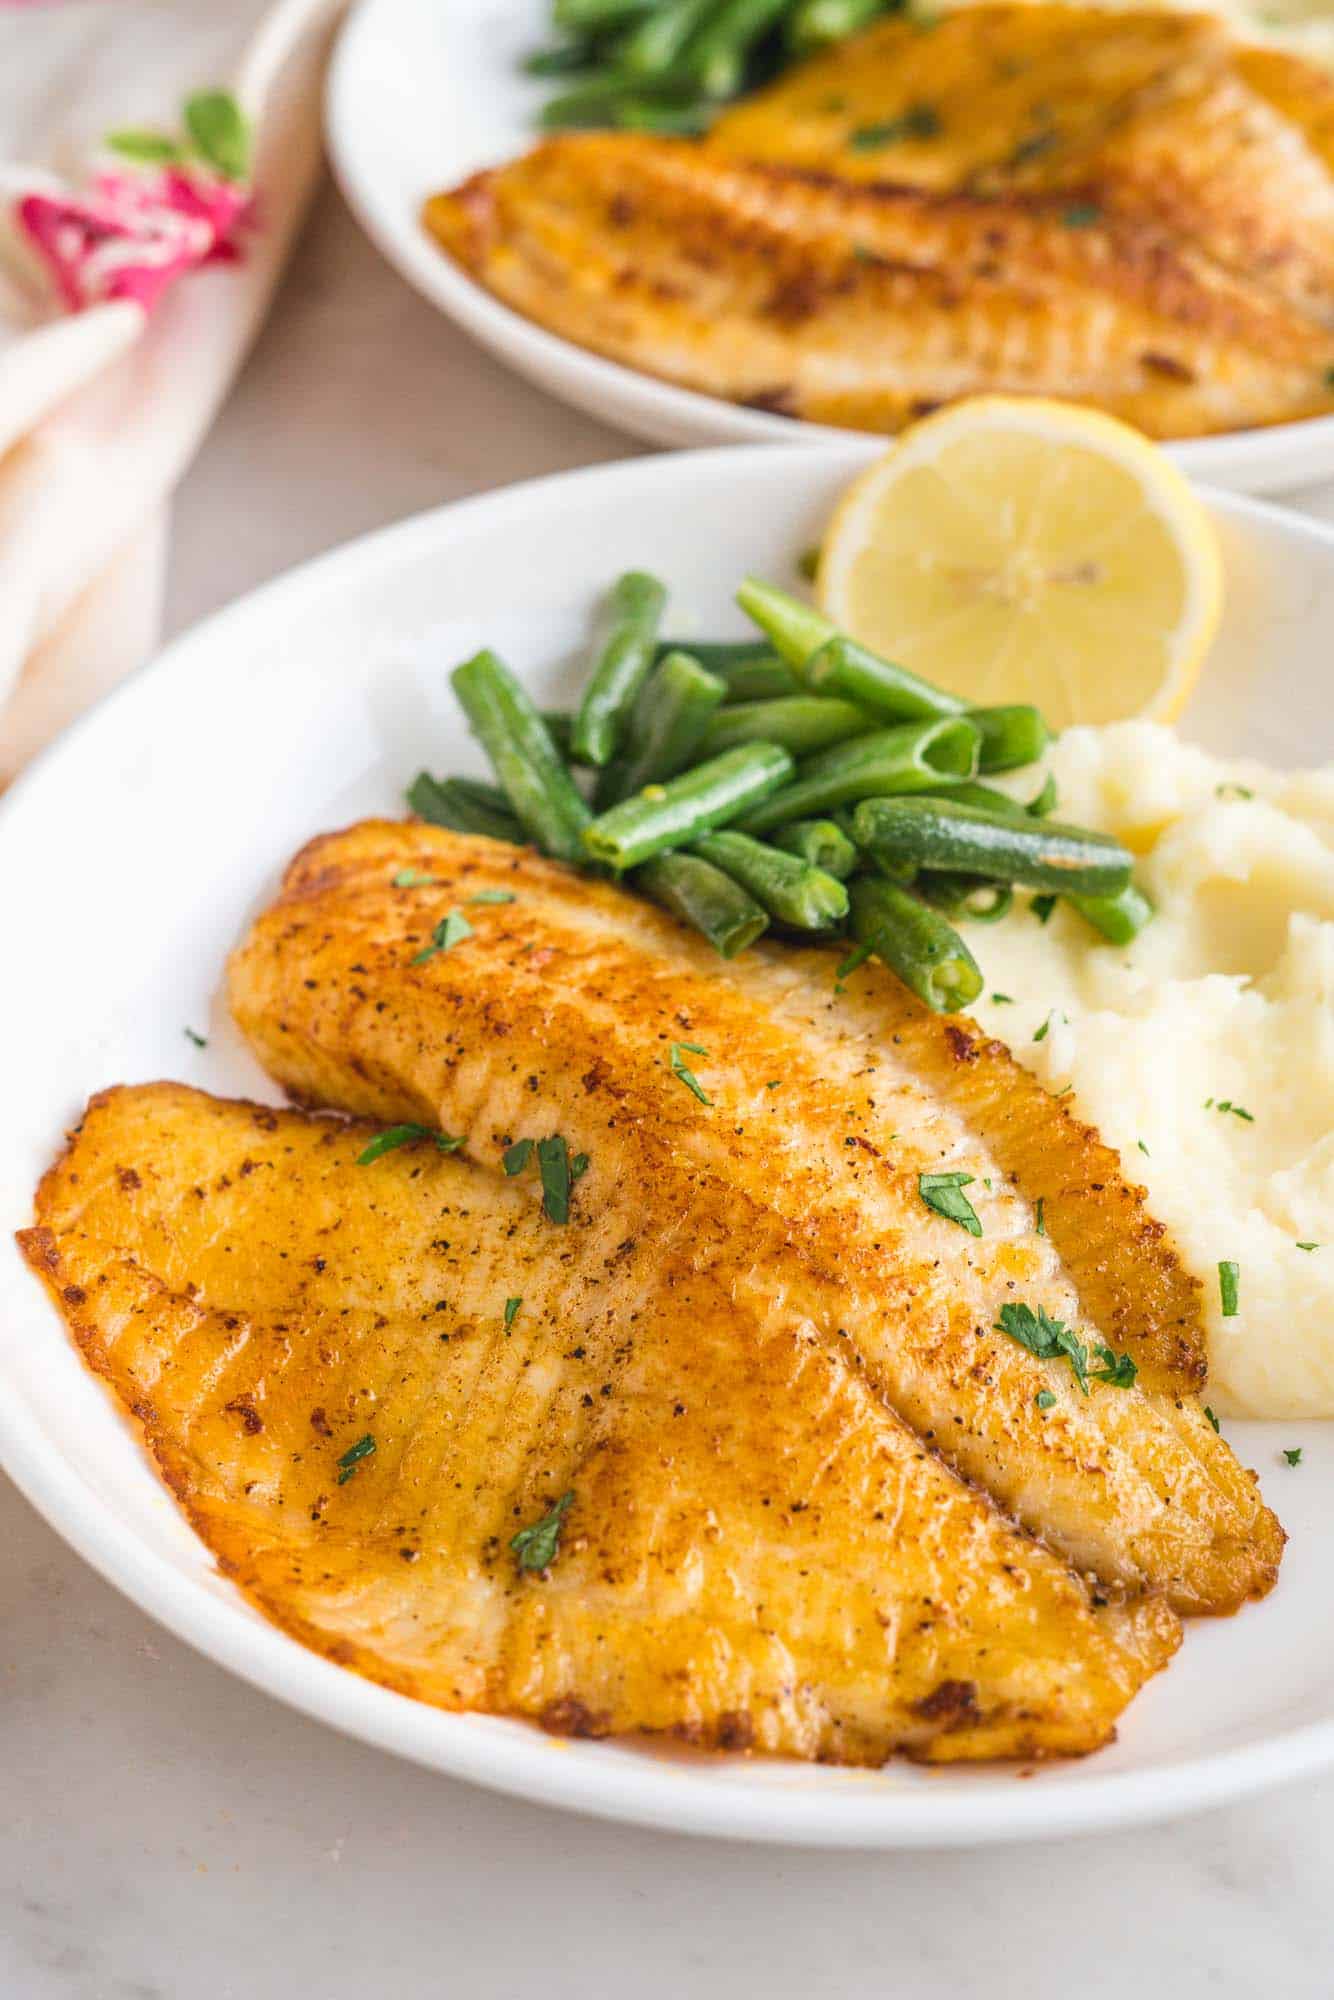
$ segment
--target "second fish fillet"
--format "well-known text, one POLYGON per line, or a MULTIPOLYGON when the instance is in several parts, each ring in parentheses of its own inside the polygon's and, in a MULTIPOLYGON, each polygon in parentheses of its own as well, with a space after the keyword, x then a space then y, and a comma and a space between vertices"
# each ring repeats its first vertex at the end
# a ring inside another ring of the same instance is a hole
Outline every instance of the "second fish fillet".
POLYGON ((876 1390, 950 1465, 1110 1591, 1163 1590, 1180 1611, 1226 1611, 1273 1585, 1284 1536, 1249 1475, 1211 1426, 1195 1393, 1205 1380, 1196 1288, 1112 1153, 996 1044, 965 1022, 934 1017, 874 964, 837 989, 829 950, 757 949, 729 964, 642 901, 517 849, 409 823, 370 822, 310 844, 229 967, 234 1015, 268 1070, 298 1098, 387 1119, 418 1119, 463 1136, 470 1157, 497 1170, 513 1142, 558 1134, 590 1163, 573 1196, 578 1218, 613 1216, 626 1239, 670 1229, 687 1213, 702 1234, 720 1230, 733 1247, 726 1281, 739 1305, 796 1305, 832 1352, 854 1352, 876 1390), (1065 1360, 1040 1360, 998 1325, 1007 1305, 1039 1310, 1136 1362, 1133 1387, 1081 1386, 1065 1360), (975 1237, 927 1207, 919 1176, 966 1171, 983 1234, 975 1237), (450 951, 424 954, 443 915, 467 908, 472 932, 450 951), (679 1078, 681 1060, 702 1084, 707 1106, 679 1078), (477 891, 509 891, 512 902, 470 904, 477 891), (395 887, 404 869, 429 878, 428 886, 395 887))

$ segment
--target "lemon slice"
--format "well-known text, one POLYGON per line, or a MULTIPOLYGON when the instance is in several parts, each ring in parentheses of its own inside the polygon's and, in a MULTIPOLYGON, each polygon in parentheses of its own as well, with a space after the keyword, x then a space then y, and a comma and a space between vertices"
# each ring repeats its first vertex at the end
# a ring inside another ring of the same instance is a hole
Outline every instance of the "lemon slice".
POLYGON ((1185 705, 1217 625, 1222 597, 1222 566, 1211 519, 1161 449, 1114 419, 1082 407, 1048 400, 987 397, 959 403, 919 423, 854 482, 840 502, 824 541, 817 576, 818 601, 830 619, 875 651, 976 704, 1033 702, 1055 728, 1135 717, 1171 721, 1185 705))

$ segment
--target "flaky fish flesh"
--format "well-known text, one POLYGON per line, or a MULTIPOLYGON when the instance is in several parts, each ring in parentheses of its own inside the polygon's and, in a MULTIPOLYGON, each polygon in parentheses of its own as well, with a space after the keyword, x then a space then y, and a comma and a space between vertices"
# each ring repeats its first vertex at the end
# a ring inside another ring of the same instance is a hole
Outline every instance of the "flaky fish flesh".
POLYGON ((1209 17, 1042 6, 964 8, 931 28, 898 16, 797 70, 723 116, 705 142, 615 132, 564 135, 429 200, 424 225, 459 264, 514 309, 601 355, 712 395, 823 423, 889 432, 945 401, 982 390, 1084 399, 1158 436, 1186 436, 1292 420, 1334 409, 1334 184, 1330 166, 1330 84, 1295 60, 1237 48, 1209 17))
POLYGON ((617 1241, 707 1239, 711 1272, 736 1311, 792 1314, 826 1355, 847 1357, 872 1389, 942 1460, 1109 1594, 1162 1591, 1181 1612, 1230 1610, 1273 1584, 1283 1533, 1197 1399, 1206 1374, 1195 1285, 1111 1152, 995 1043, 964 1021, 933 1016, 874 963, 835 983, 836 951, 762 946, 727 964, 649 905, 521 850, 412 823, 370 822, 314 842, 291 865, 281 894, 233 956, 228 983, 235 1017, 268 1071, 298 1099, 388 1121, 415 1120, 461 1137, 469 1158, 495 1175, 514 1144, 559 1133, 589 1164, 573 1195, 580 1228, 609 1229, 617 1241), (1023 1305, 1134 1361, 1134 1385, 1081 1384, 1065 1360, 1040 1359, 1000 1325, 1005 1307, 1023 1305), (982 1233, 974 1236, 925 1204, 920 1175, 966 1172, 982 1233), (472 933, 448 951, 430 950, 433 930, 449 910, 467 907, 472 933), (703 1104, 673 1066, 680 1043, 700 1050, 684 1059, 710 1102, 703 1104), (508 892, 510 902, 470 902, 479 891, 508 892), (424 887, 395 886, 404 870, 429 879, 424 887))
MULTIPOLYGON (((966 1485, 882 1403, 851 1340, 826 1336, 776 1269, 747 1283, 740 1248, 712 1217, 657 1207, 643 1188, 629 1234, 606 1138, 567 1225, 547 1218, 532 1188, 420 1142, 359 1164, 376 1128, 227 1102, 166 1084, 103 1093, 42 1185, 23 1247, 88 1359, 136 1421, 163 1474, 222 1567, 278 1624, 335 1662, 438 1706, 530 1717, 557 1734, 662 1734, 691 1744, 865 1763, 899 1752, 930 1761, 1085 1752, 1107 1739, 1123 1706, 1177 1644, 1177 1619, 1160 1599, 1111 1603, 966 1485)), ((602 1113, 611 1101, 601 1084, 586 1097, 602 1113)), ((330 996, 339 973, 314 972, 330 996)))

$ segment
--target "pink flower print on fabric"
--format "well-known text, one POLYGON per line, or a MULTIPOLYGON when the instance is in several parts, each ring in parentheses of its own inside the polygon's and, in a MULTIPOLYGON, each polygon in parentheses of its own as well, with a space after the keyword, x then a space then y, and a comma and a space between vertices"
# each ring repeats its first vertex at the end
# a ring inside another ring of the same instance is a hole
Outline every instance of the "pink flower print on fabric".
POLYGON ((19 198, 16 211, 20 227, 45 263, 67 308, 76 311, 105 300, 129 299, 149 312, 177 277, 206 263, 239 255, 235 238, 251 211, 252 195, 245 185, 175 164, 148 172, 104 171, 82 193, 33 192, 19 198))

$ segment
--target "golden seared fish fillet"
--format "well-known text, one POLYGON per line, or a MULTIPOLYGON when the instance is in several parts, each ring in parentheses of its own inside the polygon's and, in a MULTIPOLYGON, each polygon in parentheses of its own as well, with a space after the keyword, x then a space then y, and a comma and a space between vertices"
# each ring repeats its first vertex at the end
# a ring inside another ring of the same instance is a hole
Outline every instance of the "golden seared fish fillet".
POLYGON ((442 1155, 429 1142, 357 1164, 373 1129, 220 1101, 176 1085, 105 1092, 44 1182, 23 1246, 91 1363, 138 1420, 159 1467, 223 1567, 275 1621, 337 1662, 436 1705, 528 1716, 563 1734, 668 1731, 700 1744, 867 1763, 899 1751, 931 1761, 1086 1751, 1106 1740, 1127 1700, 1176 1645, 1178 1622, 1161 1601, 1111 1607, 947 1470, 877 1399, 848 1348, 826 1342, 779 1293, 762 1303, 729 1294, 729 1247, 677 1214, 626 1238, 614 1206, 588 1203, 566 1227, 547 1221, 531 1188, 442 1155), (559 1533, 520 1567, 510 1541, 560 1506, 559 1533))
POLYGON ((617 1239, 723 1244, 710 1268, 739 1312, 793 1311, 828 1356, 846 1356, 933 1451, 1107 1590, 1163 1590, 1182 1611, 1225 1611, 1272 1586, 1284 1537, 1253 1482, 1209 1424, 1195 1394, 1205 1378, 1195 1286, 1112 1154, 1009 1057, 965 1022, 932 1016, 883 970, 864 966, 836 993, 830 950, 756 949, 730 964, 645 903, 517 849, 410 823, 371 822, 312 843, 290 867, 280 896, 235 954, 228 972, 233 1013, 263 1064, 296 1097, 366 1115, 439 1124, 495 1173, 512 1143, 559 1133, 588 1159, 570 1231, 610 1227, 617 1239), (1134 1386, 1081 1389, 1067 1363, 1041 1360, 997 1326, 1005 1306, 1039 1309, 1137 1363, 1134 1386), (966 1171, 983 1234, 976 1238, 924 1204, 919 1174, 966 1171), (467 906, 473 933, 449 951, 420 956, 446 911, 467 906), (707 1051, 686 1057, 711 1102, 703 1105, 671 1068, 675 1042, 707 1051), (395 888, 393 878, 408 868, 431 877, 430 887, 395 888), (513 893, 503 906, 469 901, 486 889, 513 893))
POLYGON ((1018 5, 970 7, 947 17, 926 34, 910 20, 893 17, 796 71, 720 118, 709 144, 735 158, 795 164, 853 182, 886 182, 943 192, 1065 192, 1067 225, 1083 229, 1102 212, 1152 221, 1177 245, 1190 246, 1263 290, 1272 290, 1328 326, 1334 319, 1334 189, 1327 149, 1329 78, 1299 59, 1240 49, 1210 16, 1071 7, 1018 5))
POLYGON ((1089 6, 973 5, 928 23, 894 15, 795 69, 722 115, 710 131, 709 144, 738 158, 807 167, 863 182, 894 182, 945 191, 992 183, 1015 171, 1095 149, 1130 112, 1170 97, 1216 69, 1231 47, 1224 27, 1207 15, 1154 10, 1113 12, 1089 6))
POLYGON ((447 251, 500 298, 550 329, 606 356, 700 391, 819 422, 890 432, 938 403, 981 390, 1060 395, 1089 401, 1155 435, 1182 436, 1292 419, 1334 408, 1334 334, 1304 312, 1177 240, 1153 220, 1076 204, 1065 193, 985 196, 853 183, 779 164, 747 164, 709 146, 633 134, 578 134, 556 139, 427 203, 425 223, 447 251))

